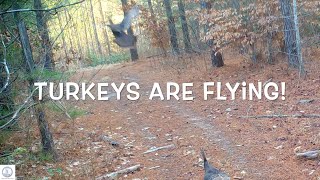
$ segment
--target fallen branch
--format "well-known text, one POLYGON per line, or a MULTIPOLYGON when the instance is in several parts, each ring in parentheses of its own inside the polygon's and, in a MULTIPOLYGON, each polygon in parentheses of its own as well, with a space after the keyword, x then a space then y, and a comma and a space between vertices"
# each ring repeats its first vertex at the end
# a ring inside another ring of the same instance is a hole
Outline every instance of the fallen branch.
POLYGON ((315 159, 319 157, 320 157, 320 150, 316 150, 312 151, 309 151, 301 153, 296 153, 297 158, 298 157, 302 157, 308 159, 315 159))
POLYGON ((169 145, 160 147, 153 147, 151 148, 147 151, 142 154, 146 154, 160 150, 165 149, 173 148, 174 146, 174 144, 169 145))
POLYGON ((256 118, 254 119, 263 118, 286 118, 290 117, 295 118, 320 118, 320 114, 302 114, 288 115, 284 115, 278 114, 280 115, 274 114, 270 115, 265 115, 249 116, 239 116, 239 118, 256 118))
POLYGON ((156 169, 161 167, 159 166, 156 166, 148 168, 150 170, 156 169))
POLYGON ((105 135, 102 135, 101 138, 102 140, 108 143, 113 146, 119 146, 119 143, 111 138, 105 135))
POLYGON ((127 174, 132 173, 141 169, 141 165, 139 164, 134 166, 121 170, 117 171, 112 173, 106 174, 95 179, 97 180, 110 179, 114 179, 118 177, 116 176, 123 174, 127 174))

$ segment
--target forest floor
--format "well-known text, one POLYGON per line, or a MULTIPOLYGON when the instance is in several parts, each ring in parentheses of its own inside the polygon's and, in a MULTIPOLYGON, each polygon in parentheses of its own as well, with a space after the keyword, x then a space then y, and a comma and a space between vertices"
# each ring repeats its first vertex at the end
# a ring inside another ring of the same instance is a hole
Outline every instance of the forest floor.
MULTIPOLYGON (((252 179, 256 180, 267 179, 287 179, 294 180, 311 179, 320 180, 320 159, 312 160, 298 159, 295 155, 295 151, 301 152, 320 148, 320 119, 296 118, 240 118, 240 116, 273 115, 320 114, 320 62, 318 58, 320 54, 314 54, 306 63, 307 74, 306 78, 299 78, 297 70, 288 68, 286 62, 273 65, 265 65, 253 66, 239 59, 237 54, 227 54, 225 58, 225 68, 211 68, 209 59, 202 56, 185 57, 181 59, 163 58, 151 58, 132 63, 127 63, 79 70, 72 80, 76 82, 110 83, 114 82, 118 85, 122 83, 137 82, 140 86, 140 99, 136 101, 130 101, 126 99, 127 92, 123 91, 121 100, 116 100, 115 93, 109 94, 110 101, 95 101, 91 100, 72 102, 74 106, 86 110, 87 114, 70 121, 64 116, 52 118, 52 129, 60 161, 56 163, 49 163, 34 165, 27 165, 23 168, 24 176, 48 176, 48 169, 62 168, 62 175, 57 174, 51 175, 55 179, 93 179, 102 175, 140 164, 143 168, 131 174, 119 175, 118 179, 203 179, 204 174, 200 152, 200 148, 204 149, 211 164, 227 173, 234 179, 252 179), (249 101, 238 98, 235 100, 219 101, 213 98, 206 101, 202 99, 203 89, 202 82, 212 82, 233 83, 240 82, 255 83, 259 81, 266 82, 271 79, 275 83, 286 82, 286 101, 280 100, 270 101, 265 99, 249 101), (190 82, 194 83, 193 91, 196 97, 194 101, 147 99, 154 82, 159 82, 164 91, 166 82, 186 83, 190 82), (171 148, 159 150, 151 153, 143 153, 153 147, 160 147, 172 144, 171 148), (120 144, 116 147, 103 140, 103 136, 110 138, 120 144), (302 100, 314 100, 309 103, 298 103, 302 100)), ((40 143, 38 138, 35 142, 40 143)), ((108 90, 112 91, 110 86, 108 90)))

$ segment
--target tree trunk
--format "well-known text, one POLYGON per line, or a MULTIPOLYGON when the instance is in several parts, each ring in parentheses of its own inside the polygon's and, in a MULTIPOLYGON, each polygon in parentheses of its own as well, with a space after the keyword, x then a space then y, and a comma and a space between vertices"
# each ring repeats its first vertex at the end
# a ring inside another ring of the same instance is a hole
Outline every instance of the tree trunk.
POLYGON ((93 10, 93 7, 92 0, 89 0, 90 4, 90 9, 92 21, 93 31, 94 31, 95 41, 96 41, 99 54, 101 55, 103 54, 102 51, 100 42, 98 36, 97 29, 96 25, 95 18, 93 10))
MULTIPOLYGON (((70 28, 66 28, 68 29, 65 29, 65 32, 68 38, 69 42, 70 49, 68 49, 72 51, 70 52, 72 52, 74 48, 73 44, 72 35, 70 32, 70 28)), ((70 22, 71 20, 71 16, 70 18, 68 14, 70 13, 66 12, 69 10, 65 9, 64 11, 65 15, 65 20, 68 25, 69 20, 70 22)))
POLYGON ((200 35, 200 28, 199 19, 196 19, 199 17, 192 17, 192 19, 190 23, 191 23, 191 27, 190 25, 192 36, 195 40, 194 40, 197 46, 198 50, 204 49, 203 48, 202 43, 200 35))
POLYGON ((83 19, 83 26, 85 33, 84 31, 85 35, 85 39, 87 51, 87 56, 90 52, 90 48, 88 47, 90 47, 88 38, 88 34, 87 29, 86 21, 87 20, 83 19))
MULTIPOLYGON (((36 11, 37 26, 39 34, 40 34, 42 47, 44 51, 45 60, 44 61, 44 68, 50 70, 54 69, 53 68, 54 60, 53 62, 52 46, 50 40, 46 18, 43 13, 43 11, 36 11)), ((34 0, 34 8, 37 9, 43 9, 41 0, 34 0)), ((41 60, 42 62, 42 59, 41 60)))
MULTIPOLYGON (((96 49, 94 45, 94 41, 91 31, 93 29, 91 25, 93 24, 90 22, 91 17, 90 19, 90 9, 88 13, 88 11, 86 11, 86 20, 88 21, 88 25, 85 26, 86 29, 84 30, 88 31, 90 39, 91 45, 91 49, 92 47, 93 52, 96 52, 96 49)), ((88 8, 89 4, 85 3, 85 9, 88 10, 89 8, 89 6, 88 8)))
MULTIPOLYGON (((41 106, 41 103, 35 95, 33 95, 33 99, 35 103, 39 103, 36 108, 35 114, 37 115, 38 119, 38 124, 41 135, 42 147, 44 152, 52 154, 56 159, 56 152, 55 152, 53 139, 50 131, 48 127, 48 123, 45 118, 45 115, 44 110, 41 106)), ((35 68, 33 60, 32 52, 28 36, 26 27, 23 21, 20 21, 18 25, 20 39, 22 47, 24 51, 24 55, 28 65, 28 72, 33 73, 35 69, 35 68)), ((29 83, 32 88, 35 81, 35 80, 32 79, 28 81, 30 82, 29 83)))
POLYGON ((293 0, 293 6, 294 22, 294 26, 296 38, 296 49, 298 57, 299 67, 299 75, 305 75, 304 64, 302 55, 301 46, 300 32, 299 27, 298 11, 297 8, 297 0, 293 0))
POLYGON ((40 102, 36 96, 33 96, 33 100, 36 102, 41 103, 39 104, 37 105, 35 109, 35 114, 37 115, 38 121, 38 126, 40 131, 42 146, 43 151, 47 153, 49 153, 53 155, 54 159, 57 159, 57 155, 54 146, 53 138, 51 133, 49 127, 48 123, 45 117, 45 113, 43 108, 42 105, 41 100, 40 102))
MULTIPOLYGON (((104 37, 107 44, 108 49, 108 53, 110 57, 111 55, 111 48, 109 39, 106 28, 104 26, 103 31, 104 37)), ((103 23, 105 23, 105 20, 103 12, 102 3, 101 1, 103 0, 99 0, 99 5, 100 15, 103 23)))
POLYGON ((78 55, 77 57, 73 57, 77 59, 77 63, 81 68, 81 63, 82 63, 81 61, 83 56, 83 52, 82 47, 80 41, 80 37, 78 36, 80 36, 77 28, 77 24, 75 23, 73 18, 72 17, 69 12, 67 12, 70 20, 71 22, 71 27, 72 27, 71 29, 75 31, 71 33, 74 34, 76 34, 75 38, 76 38, 77 45, 78 51, 78 53, 74 52, 73 53, 74 55, 78 55))
POLYGON ((178 3, 179 11, 182 27, 183 34, 183 38, 185 46, 185 48, 186 52, 190 53, 192 49, 192 46, 191 45, 189 33, 188 26, 186 18, 185 10, 185 6, 182 0, 179 0, 178 3))
MULTIPOLYGON (((134 49, 130 49, 131 59, 133 61, 137 61, 139 58, 136 46, 134 49)), ((127 5, 127 0, 121 0, 123 9, 124 11, 124 15, 126 15, 125 8, 127 5)), ((128 35, 130 36, 134 36, 132 28, 130 27, 128 30, 128 35)))
MULTIPOLYGON (((212 7, 211 1, 204 1, 202 0, 201 3, 201 9, 205 9, 207 10, 207 14, 210 14, 210 11, 212 7)), ((205 24, 204 28, 204 32, 206 35, 209 31, 210 27, 210 22, 207 22, 207 24, 205 24)), ((213 41, 213 39, 208 39, 207 42, 206 42, 209 47, 212 48, 213 44, 214 39, 213 41)))
POLYGON ((273 53, 272 43, 273 45, 272 36, 272 32, 267 32, 267 54, 268 62, 269 64, 273 64, 274 60, 273 53))
POLYGON ((35 64, 34 63, 32 51, 26 27, 23 21, 19 21, 17 27, 18 25, 19 36, 21 44, 23 50, 23 54, 27 65, 27 71, 31 73, 32 73, 35 68, 35 64))
POLYGON ((279 0, 281 8, 281 10, 283 18, 284 28, 284 32, 285 44, 286 52, 288 56, 289 65, 290 65, 296 68, 299 67, 299 62, 296 43, 296 36, 294 26, 294 22, 293 11, 292 7, 291 0, 279 0))
MULTIPOLYGON (((156 20, 155 14, 153 8, 153 6, 151 0, 148 0, 148 7, 151 14, 151 20, 153 24, 154 25, 156 30, 159 30, 160 29, 158 24, 156 20)), ((157 38, 157 42, 165 56, 167 56, 167 53, 165 48, 164 43, 161 37, 162 36, 158 36, 157 38)))
POLYGON ((62 44, 65 55, 65 59, 69 58, 68 57, 68 53, 67 46, 64 33, 65 33, 65 30, 63 25, 62 24, 61 18, 58 12, 57 17, 58 15, 58 21, 60 28, 62 40, 62 44))
POLYGON ((168 22, 169 29, 170 35, 170 39, 172 48, 174 53, 179 54, 179 47, 177 37, 177 33, 175 25, 175 23, 171 7, 171 1, 169 0, 164 0, 164 3, 166 11, 168 22))
MULTIPOLYGON (((35 113, 37 118, 38 118, 38 124, 41 136, 42 146, 43 151, 52 155, 53 155, 54 159, 57 159, 57 155, 54 147, 54 143, 51 132, 50 132, 48 123, 45 118, 45 115, 44 110, 41 105, 42 102, 38 100, 37 96, 33 95, 33 99, 37 104, 35 113)), ((18 30, 21 44, 23 51, 23 55, 25 58, 27 66, 26 69, 29 73, 33 73, 36 68, 34 63, 33 58, 32 52, 29 39, 27 32, 27 29, 24 23, 20 18, 18 13, 16 12, 14 16, 17 23, 18 30)), ((34 79, 30 79, 29 84, 32 90, 35 81, 34 79)), ((18 5, 16 3, 15 5, 15 9, 19 9, 18 5)))

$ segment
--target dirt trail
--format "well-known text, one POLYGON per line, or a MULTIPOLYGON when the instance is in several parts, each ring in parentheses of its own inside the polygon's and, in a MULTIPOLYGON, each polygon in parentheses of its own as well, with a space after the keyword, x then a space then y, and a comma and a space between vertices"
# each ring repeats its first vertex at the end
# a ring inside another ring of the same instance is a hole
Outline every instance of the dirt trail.
MULTIPOLYGON (((76 177, 85 179, 95 177, 124 168, 138 164, 144 166, 141 170, 129 175, 121 176, 120 179, 203 179, 203 172, 199 149, 204 148, 212 164, 226 172, 232 177, 242 177, 246 179, 315 179, 320 176, 318 163, 311 161, 302 161, 295 158, 293 152, 295 148, 310 149, 318 147, 320 143, 319 128, 317 119, 241 119, 237 116, 272 113, 293 114, 301 111, 312 114, 320 112, 320 94, 319 89, 320 83, 309 86, 315 80, 320 77, 311 77, 303 83, 294 78, 297 74, 285 75, 281 73, 284 71, 273 71, 267 68, 263 69, 252 70, 232 61, 226 62, 227 66, 221 70, 213 69, 206 71, 199 61, 187 64, 184 69, 166 67, 166 62, 155 64, 148 61, 116 65, 110 68, 102 69, 97 73, 97 69, 92 69, 83 71, 82 81, 115 83, 126 82, 137 82, 141 88, 139 92, 141 96, 138 101, 128 101, 124 92, 120 101, 115 100, 116 94, 111 92, 109 101, 91 101, 77 102, 78 106, 90 112, 88 115, 78 118, 72 123, 59 125, 55 130, 59 150, 66 153, 62 164, 76 177), (147 100, 154 82, 165 83, 170 81, 179 83, 186 82, 194 82, 195 86, 194 93, 201 93, 201 82, 214 81, 238 82, 247 81, 254 82, 258 80, 267 81, 271 77, 278 82, 283 81, 287 82, 288 86, 287 98, 292 100, 284 102, 246 101, 217 101, 213 99, 206 101, 198 99, 191 102, 171 100, 172 101, 147 100), (113 147, 100 139, 101 135, 107 135, 119 143, 120 147, 113 147), (166 149, 147 154, 142 153, 153 147, 165 146, 173 144, 174 148, 166 149), (305 99, 311 97, 316 100, 310 105, 303 105, 295 103, 300 99, 305 99), (71 136, 62 135, 71 127, 76 130, 77 136, 71 136), (69 144, 72 138, 76 139, 78 145, 65 147, 64 144, 69 144), (72 150, 73 154, 66 154, 72 150)), ((80 76, 73 77, 78 80, 80 76)), ((175 66, 171 62, 170 67, 175 66)))

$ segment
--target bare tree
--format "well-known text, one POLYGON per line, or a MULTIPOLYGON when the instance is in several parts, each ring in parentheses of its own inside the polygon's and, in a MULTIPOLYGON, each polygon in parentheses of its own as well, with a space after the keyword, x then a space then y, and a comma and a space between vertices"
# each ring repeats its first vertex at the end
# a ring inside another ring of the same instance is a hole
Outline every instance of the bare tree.
POLYGON ((96 41, 99 54, 101 55, 103 54, 102 51, 100 41, 99 41, 97 29, 95 19, 93 7, 92 0, 89 0, 90 4, 90 9, 92 21, 93 30, 95 38, 95 42, 96 41))
MULTIPOLYGON (((205 9, 207 10, 207 14, 211 14, 210 13, 212 6, 212 2, 210 1, 201 0, 200 2, 201 4, 201 9, 205 9)), ((204 32, 205 34, 209 32, 210 26, 210 22, 207 22, 207 24, 205 24, 204 28, 204 32)), ((207 45, 211 48, 213 44, 214 39, 213 41, 213 39, 208 39, 206 43, 207 43, 207 45)))
POLYGON ((89 21, 88 22, 87 26, 86 24, 85 27, 85 31, 88 32, 90 38, 91 46, 92 50, 95 51, 96 51, 96 49, 94 45, 94 40, 91 32, 92 28, 92 23, 90 23, 90 18, 91 20, 90 15, 91 14, 89 9, 89 12, 87 9, 89 8, 87 3, 83 4, 85 5, 85 10, 87 10, 86 13, 86 20, 85 22, 89 21))
POLYGON ((87 28, 86 20, 88 19, 85 18, 83 19, 82 20, 83 26, 85 33, 84 31, 86 45, 87 51, 87 55, 90 51, 90 49, 89 46, 90 48, 89 42, 87 28))
MULTIPOLYGON (((43 13, 43 11, 36 11, 37 26, 39 34, 40 34, 42 47, 44 51, 45 58, 44 65, 45 68, 50 70, 53 69, 53 57, 51 44, 49 35, 48 30, 47 21, 46 23, 46 18, 43 13)), ((34 8, 37 9, 42 9, 42 4, 41 0, 34 0, 34 8)))
MULTIPOLYGON (((151 20, 153 24, 153 25, 157 31, 160 30, 159 24, 157 23, 155 14, 153 8, 152 1, 150 0, 148 0, 148 7, 151 14, 151 20)), ((162 36, 157 36, 157 43, 160 47, 165 56, 167 56, 167 54, 163 40, 161 37, 162 36)))
POLYGON ((171 1, 169 0, 164 0, 164 3, 166 11, 168 22, 169 29, 170 35, 171 47, 172 45, 173 52, 179 54, 179 47, 177 37, 177 33, 175 25, 175 23, 171 7, 171 1))
MULTIPOLYGON (((38 104, 35 108, 35 112, 36 116, 38 119, 38 124, 41 136, 42 147, 44 152, 52 154, 55 159, 57 158, 57 155, 54 147, 54 143, 51 132, 50 132, 48 123, 46 119, 45 118, 45 114, 44 110, 42 106, 42 102, 34 95, 33 96, 34 90, 31 91, 31 96, 33 100, 36 104, 38 104)), ((27 30, 25 23, 21 19, 18 12, 15 12, 14 15, 17 24, 20 40, 23 51, 23 56, 25 59, 27 65, 26 70, 30 73, 34 73, 36 67, 34 63, 32 51, 27 30)), ((29 84, 31 88, 32 90, 34 86, 34 82, 37 80, 32 78, 29 80, 29 84)), ((19 9, 17 4, 15 2, 15 9, 19 9)))
POLYGON ((65 54, 65 58, 69 57, 68 56, 67 44, 66 43, 64 29, 62 23, 61 16, 58 14, 57 14, 60 31, 63 33, 61 33, 62 43, 63 49, 65 54))
POLYGON ((284 33, 285 43, 286 53, 288 57, 289 64, 294 67, 298 68, 300 66, 299 64, 298 51, 297 53, 296 37, 294 23, 293 9, 292 7, 291 0, 279 0, 280 5, 283 18, 284 29, 284 33))
MULTIPOLYGON (((67 36, 68 37, 70 50, 73 51, 74 47, 73 45, 72 34, 70 31, 70 28, 67 28, 65 31, 65 32, 67 36)), ((71 17, 69 16, 68 9, 65 8, 64 13, 65 17, 65 21, 68 22, 70 21, 71 17)))
MULTIPOLYGON (((72 36, 76 38, 77 47, 79 54, 79 56, 73 58, 76 58, 78 62, 77 61, 78 65, 81 65, 81 62, 78 61, 83 59, 83 52, 82 47, 80 41, 80 37, 79 35, 77 23, 75 23, 76 19, 75 21, 67 10, 67 12, 69 17, 70 22, 71 20, 71 25, 72 27, 70 31, 74 30, 73 31, 72 34, 76 34, 76 36, 72 36)), ((73 52, 74 55, 78 54, 74 52, 73 52)))
POLYGON ((191 43, 190 40, 189 32, 186 16, 185 10, 185 6, 183 0, 179 0, 178 3, 179 11, 182 27, 183 36, 183 40, 185 45, 185 48, 186 52, 190 53, 192 49, 191 43))
MULTIPOLYGON (((106 28, 103 28, 103 32, 106 43, 107 43, 109 57, 111 54, 111 47, 109 39, 106 28)), ((105 20, 102 7, 102 3, 101 1, 103 0, 99 0, 99 9, 101 18, 103 23, 105 23, 105 20)))

